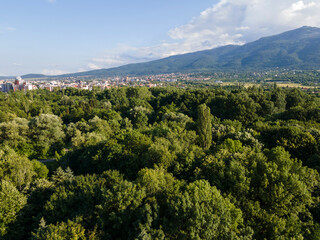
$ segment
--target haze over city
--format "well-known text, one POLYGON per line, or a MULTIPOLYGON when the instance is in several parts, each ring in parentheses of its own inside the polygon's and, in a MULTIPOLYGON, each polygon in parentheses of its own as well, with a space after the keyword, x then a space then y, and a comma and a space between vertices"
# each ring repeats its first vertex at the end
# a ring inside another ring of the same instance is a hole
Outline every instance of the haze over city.
POLYGON ((133 1, 123 0, 119 1, 57 0, 34 0, 30 1, 16 0, 0 2, 0 35, 1 43, 0 76, 19 75, 30 73, 37 73, 52 75, 119 66, 129 63, 142 62, 179 54, 207 49, 229 44, 241 44, 255 40, 261 37, 275 34, 306 25, 320 27, 320 21, 318 15, 320 8, 320 1, 299 1, 285 0, 280 2, 273 0, 265 1, 259 0, 255 1, 241 0, 236 2, 229 0, 213 1, 206 0, 198 1, 186 0, 182 1, 178 0, 172 1, 165 0, 160 2, 143 0, 133 1))

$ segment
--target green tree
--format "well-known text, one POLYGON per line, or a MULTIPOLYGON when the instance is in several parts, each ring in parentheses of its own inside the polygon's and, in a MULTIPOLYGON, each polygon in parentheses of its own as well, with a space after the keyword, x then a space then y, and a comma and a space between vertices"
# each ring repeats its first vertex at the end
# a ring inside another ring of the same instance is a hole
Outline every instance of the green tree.
POLYGON ((46 165, 42 163, 37 160, 32 160, 32 163, 34 171, 36 174, 37 178, 47 178, 47 176, 49 172, 49 170, 46 166, 46 165))
POLYGON ((294 88, 287 94, 286 99, 286 109, 290 109, 290 108, 298 106, 304 103, 306 99, 305 98, 307 97, 300 89, 296 88, 294 88))
POLYGON ((197 133, 198 131, 200 145, 205 149, 209 149, 212 143, 212 117, 210 112, 210 108, 208 107, 204 104, 200 105, 199 105, 198 109, 197 128, 197 133))
POLYGON ((40 222, 39 228, 38 229, 36 233, 33 233, 33 235, 31 239, 38 240, 67 240, 65 239, 72 240, 83 240, 88 239, 85 234, 85 228, 80 224, 69 220, 66 222, 62 222, 55 224, 51 224, 47 226, 46 226, 44 221, 40 222))
POLYGON ((29 126, 28 125, 29 121, 27 119, 21 118, 16 118, 11 121, 7 122, 4 122, 0 124, 0 142, 11 147, 12 148, 16 151, 22 154, 27 156, 31 154, 31 146, 28 137, 29 126))
MULTIPOLYGON (((36 151, 36 155, 40 157, 44 157, 48 155, 50 148, 54 147, 53 145, 58 143, 62 141, 65 135, 62 128, 62 120, 58 116, 51 114, 40 114, 39 116, 35 117, 31 120, 29 124, 30 130, 30 136, 34 143, 36 151)), ((55 149, 51 149, 53 155, 55 149)))
POLYGON ((29 159, 24 156, 20 156, 13 150, 8 147, 4 147, 3 149, 0 149, 0 180, 2 179, 7 180, 14 184, 19 190, 23 190, 26 187, 31 183, 32 179, 36 174, 32 163, 29 159))
POLYGON ((165 169, 169 167, 173 162, 176 158, 176 156, 174 152, 170 151, 170 145, 171 145, 170 141, 164 138, 156 138, 156 139, 149 149, 145 156, 147 161, 146 165, 150 167, 154 165, 165 168, 165 169))
POLYGON ((14 222, 17 217, 17 215, 21 209, 25 206, 27 202, 27 198, 21 193, 17 190, 13 184, 8 181, 4 180, 0 180, 0 237, 3 237, 7 232, 8 228, 8 224, 14 222))
POLYGON ((151 169, 145 168, 147 169, 142 169, 138 174, 137 183, 144 187, 147 193, 147 194, 151 195, 170 191, 173 187, 175 185, 176 181, 172 174, 171 174, 167 172, 163 169, 161 168, 151 169))
POLYGON ((64 170, 60 167, 58 167, 56 171, 54 173, 51 178, 53 182, 57 183, 67 181, 71 181, 74 177, 73 171, 68 167, 66 168, 68 169, 64 170))
POLYGON ((281 112, 285 110, 286 106, 286 95, 282 89, 277 87, 275 87, 272 92, 271 95, 271 100, 274 104, 275 108, 276 107, 275 111, 277 112, 281 112))
MULTIPOLYGON (((319 175, 316 171, 303 166, 301 162, 290 158, 290 154, 281 147, 278 147, 270 150, 266 150, 267 161, 262 161, 257 164, 256 172, 252 178, 253 191, 255 198, 260 200, 260 206, 265 215, 255 224, 260 226, 259 238, 277 239, 282 238, 301 238, 311 231, 313 223, 310 209, 319 203, 319 199, 313 197, 319 185, 319 175)), ((262 214, 256 212, 254 218, 262 214)))
POLYGON ((149 109, 141 106, 137 106, 131 109, 130 109, 129 113, 135 128, 142 128, 147 126, 148 124, 148 114, 152 111, 149 109))
POLYGON ((239 239, 242 234, 241 226, 243 222, 241 210, 235 207, 228 199, 223 197, 217 189, 204 180, 199 180, 188 185, 181 192, 168 198, 167 203, 166 210, 168 213, 165 218, 168 219, 164 227, 167 239, 239 239))

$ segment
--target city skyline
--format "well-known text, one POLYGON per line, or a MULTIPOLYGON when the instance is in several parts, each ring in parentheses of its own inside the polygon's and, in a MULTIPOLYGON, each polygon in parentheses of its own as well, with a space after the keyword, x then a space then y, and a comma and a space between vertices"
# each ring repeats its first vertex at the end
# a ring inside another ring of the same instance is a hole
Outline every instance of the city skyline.
POLYGON ((146 0, 139 0, 134 2, 125 0, 108 2, 100 0, 95 1, 79 0, 34 0, 30 1, 16 0, 0 2, 0 33, 1 45, 0 76, 9 75, 21 75, 31 73, 39 73, 51 75, 113 67, 136 62, 142 62, 161 58, 172 55, 208 49, 228 44, 241 44, 255 40, 261 37, 278 33, 305 25, 319 27, 320 21, 317 17, 317 13, 320 9, 320 1, 296 1, 286 0, 279 3, 273 0, 269 1, 256 1, 240 0, 235 3, 228 0, 195 2, 191 0, 151 2, 146 0))

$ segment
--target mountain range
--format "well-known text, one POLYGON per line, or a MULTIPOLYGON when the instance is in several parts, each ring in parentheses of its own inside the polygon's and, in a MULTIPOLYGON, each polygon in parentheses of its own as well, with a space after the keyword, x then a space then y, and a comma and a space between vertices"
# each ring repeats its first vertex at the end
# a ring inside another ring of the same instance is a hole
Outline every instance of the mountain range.
POLYGON ((60 75, 61 77, 84 76, 126 76, 173 73, 179 72, 184 73, 209 72, 217 71, 221 72, 228 71, 254 71, 281 68, 305 70, 316 70, 320 69, 320 28, 304 26, 300 28, 282 33, 274 36, 264 37, 258 40, 242 45, 229 45, 207 50, 173 56, 161 59, 143 63, 130 64, 114 68, 95 70, 70 74, 60 75))

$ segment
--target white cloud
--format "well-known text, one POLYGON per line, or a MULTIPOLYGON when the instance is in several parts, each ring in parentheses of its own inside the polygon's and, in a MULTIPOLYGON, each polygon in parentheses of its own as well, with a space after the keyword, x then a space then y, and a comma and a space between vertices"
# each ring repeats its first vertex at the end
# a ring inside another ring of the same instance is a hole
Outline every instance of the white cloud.
POLYGON ((52 3, 56 2, 56 0, 46 0, 51 3, 52 3))
POLYGON ((94 70, 101 69, 102 67, 92 63, 89 63, 88 66, 89 69, 94 70))
POLYGON ((283 20, 286 22, 295 21, 293 20, 298 19, 302 20, 301 18, 305 18, 304 20, 306 23, 307 24, 316 24, 318 23, 317 19, 313 19, 313 16, 311 16, 311 20, 309 15, 308 17, 308 13, 311 12, 311 14, 314 10, 314 6, 318 11, 319 9, 319 3, 318 5, 314 2, 306 3, 302 1, 298 1, 298 2, 292 4, 289 8, 282 11, 283 20))
POLYGON ((2 33, 16 31, 16 28, 8 26, 0 26, 0 33, 2 33))
POLYGON ((167 44, 165 43, 158 46, 146 47, 137 48, 125 45, 118 45, 115 49, 107 51, 106 53, 99 57, 93 59, 87 66, 90 70, 99 69, 109 67, 114 67, 126 64, 132 63, 143 62, 152 60, 168 56, 169 54, 165 55, 163 52, 168 52, 168 47, 162 47, 167 44), (161 50, 160 48, 165 48, 161 50))
POLYGON ((212 47, 224 45, 231 43, 235 44, 245 42, 252 41, 264 36, 275 34, 305 25, 316 26, 320 26, 320 19, 318 16, 320 9, 320 1, 315 2, 306 0, 304 1, 280 0, 240 0, 236 1, 228 0, 222 0, 212 7, 205 10, 197 17, 193 19, 187 24, 179 27, 170 31, 169 34, 173 39, 181 39, 184 43, 188 43, 196 50, 202 47, 200 43, 206 41, 208 45, 212 47))
POLYGON ((93 59, 92 64, 100 68, 112 67, 134 62, 140 62, 165 57, 172 55, 208 49, 229 44, 241 44, 255 40, 261 37, 276 34, 306 25, 309 26, 320 26, 320 18, 318 17, 320 10, 320 1, 318 0, 252 0, 221 0, 217 4, 201 12, 199 16, 193 18, 189 23, 170 30, 168 34, 172 40, 153 46, 138 48, 127 46, 120 46, 116 49, 107 53, 100 57, 93 59))
POLYGON ((16 29, 12 27, 6 27, 5 30, 8 31, 15 31, 16 29))
POLYGON ((43 69, 41 73, 45 75, 57 75, 66 74, 67 72, 61 70, 55 69, 43 69))

